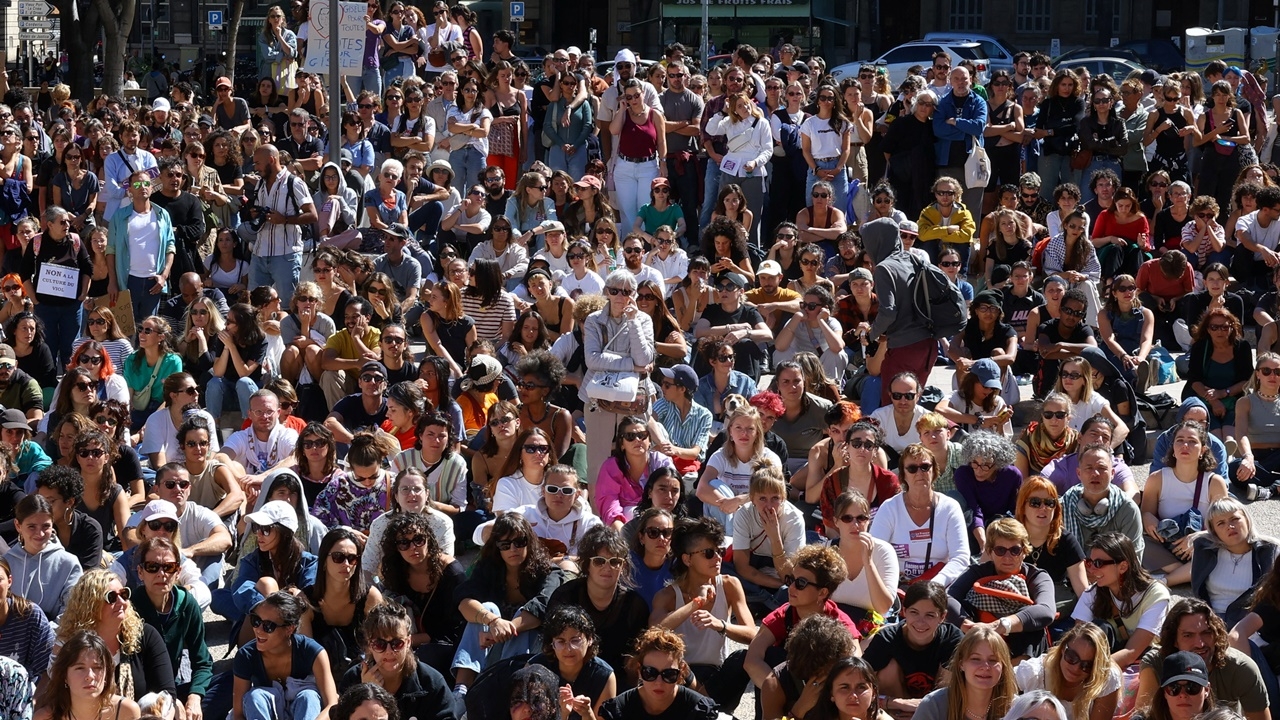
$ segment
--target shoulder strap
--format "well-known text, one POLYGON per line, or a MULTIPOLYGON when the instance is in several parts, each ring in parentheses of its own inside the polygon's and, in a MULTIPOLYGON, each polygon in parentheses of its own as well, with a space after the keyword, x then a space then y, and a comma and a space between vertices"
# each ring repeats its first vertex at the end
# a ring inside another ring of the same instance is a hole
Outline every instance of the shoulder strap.
POLYGON ((1201 497, 1205 479, 1209 472, 1205 471, 1200 473, 1197 478, 1194 492, 1192 510, 1198 512, 1198 508, 1201 497))
POLYGON ((121 158, 124 163, 129 170, 130 176, 137 171, 133 164, 130 160, 128 155, 121 149, 116 152, 121 158))

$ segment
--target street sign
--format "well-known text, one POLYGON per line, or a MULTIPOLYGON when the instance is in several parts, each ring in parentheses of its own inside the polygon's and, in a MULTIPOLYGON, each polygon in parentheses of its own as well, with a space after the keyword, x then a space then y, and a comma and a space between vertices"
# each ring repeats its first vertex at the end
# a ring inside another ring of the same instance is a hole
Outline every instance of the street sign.
POLYGON ((57 42, 59 38, 58 33, 41 33, 33 31, 20 31, 18 34, 18 40, 24 41, 57 42))
POLYGON ((221 30, 224 24, 223 15, 223 11, 219 10, 212 10, 208 12, 208 25, 210 29, 221 30))
POLYGON ((523 20, 525 16, 525 2, 510 2, 510 13, 512 20, 523 20))
POLYGON ((50 4, 41 0, 25 0, 18 3, 19 9, 19 15, 33 17, 44 17, 49 15, 53 8, 50 4))
POLYGON ((27 19, 23 18, 18 20, 18 26, 20 30, 42 29, 49 30, 54 29, 57 25, 56 21, 51 19, 27 19))

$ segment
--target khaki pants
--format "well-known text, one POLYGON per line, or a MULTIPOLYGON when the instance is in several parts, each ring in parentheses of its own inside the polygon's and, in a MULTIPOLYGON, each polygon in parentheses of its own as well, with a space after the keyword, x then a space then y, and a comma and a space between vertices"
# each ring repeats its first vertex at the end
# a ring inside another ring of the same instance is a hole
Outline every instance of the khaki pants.
POLYGON ((357 388, 358 373, 339 370, 335 371, 327 370, 322 373, 320 380, 320 385, 330 410, 344 397, 355 392, 357 388))

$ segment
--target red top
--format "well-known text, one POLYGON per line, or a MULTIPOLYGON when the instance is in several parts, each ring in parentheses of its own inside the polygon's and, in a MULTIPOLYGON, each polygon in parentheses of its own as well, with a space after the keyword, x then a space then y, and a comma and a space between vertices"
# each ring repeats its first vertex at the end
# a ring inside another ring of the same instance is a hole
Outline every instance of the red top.
MULTIPOLYGON (((836 526, 835 513, 836 500, 848 487, 848 472, 846 467, 837 472, 829 474, 824 478, 820 499, 820 507, 824 525, 832 527, 836 526)), ((891 471, 876 465, 872 465, 872 485, 875 497, 869 498, 870 507, 874 510, 886 501, 900 492, 899 478, 891 471)))
POLYGON ((1147 293, 1159 298, 1167 300, 1179 298, 1192 292, 1194 288, 1193 272, 1189 263, 1185 266, 1183 275, 1179 278, 1171 279, 1167 278, 1159 266, 1160 259, 1152 259, 1143 263, 1140 267, 1136 280, 1139 291, 1147 293))
POLYGON ((621 133, 618 140, 617 151, 619 155, 634 158, 644 158, 653 155, 657 149, 657 135, 656 126, 652 118, 654 110, 650 109, 644 124, 638 125, 632 121, 629 110, 622 110, 626 113, 621 133))
POLYGON ((1119 223, 1115 215, 1109 208, 1100 212, 1096 219, 1091 233, 1092 237, 1120 237, 1136 243, 1139 235, 1143 233, 1150 234, 1149 223, 1145 217, 1139 214, 1137 219, 1123 224, 1119 223))
MULTIPOLYGON (((761 621, 761 625, 770 631, 775 639, 774 646, 780 647, 784 645, 789 633, 800 621, 797 612, 787 603, 770 613, 761 621)), ((827 616, 836 619, 846 626, 854 640, 860 639, 862 635, 852 620, 832 600, 828 599, 825 604, 822 613, 827 616)))

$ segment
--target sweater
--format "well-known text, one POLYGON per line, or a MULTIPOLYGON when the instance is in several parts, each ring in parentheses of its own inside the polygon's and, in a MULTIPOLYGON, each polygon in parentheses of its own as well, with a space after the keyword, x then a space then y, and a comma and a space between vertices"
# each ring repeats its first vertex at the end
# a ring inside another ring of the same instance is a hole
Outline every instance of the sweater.
POLYGON ((14 608, 12 596, 8 601, 9 610, 5 621, 0 627, 0 655, 14 659, 25 667, 30 678, 34 682, 48 670, 52 659, 52 651, 54 643, 54 630, 42 609, 33 603, 26 615, 19 615, 14 608))
POLYGON ((193 595, 180 585, 173 589, 173 600, 170 612, 163 614, 155 607, 146 591, 141 586, 134 586, 131 598, 132 605, 146 623, 159 633, 168 652, 170 663, 176 672, 180 699, 190 695, 203 696, 207 694, 213 675, 213 663, 205 638, 205 627, 200 606, 193 595), (183 668, 189 667, 190 676, 186 678, 183 668))
POLYGON ((33 555, 20 546, 14 546, 4 556, 10 566, 12 578, 11 593, 24 597, 41 608, 47 617, 56 618, 62 614, 72 587, 80 578, 83 572, 78 558, 67 551, 55 537, 50 540, 41 551, 33 555))
MULTIPOLYGON (((940 240, 945 243, 965 245, 971 243, 975 231, 977 227, 970 211, 961 202, 956 202, 949 217, 944 222, 941 211, 936 203, 928 205, 921 213, 918 224, 920 241, 940 240), (959 227, 959 232, 953 233, 946 232, 949 226, 959 227)), ((881 288, 878 283, 875 286, 878 294, 881 288)), ((884 299, 880 296, 881 305, 884 299)))

